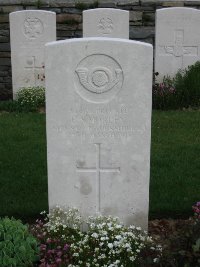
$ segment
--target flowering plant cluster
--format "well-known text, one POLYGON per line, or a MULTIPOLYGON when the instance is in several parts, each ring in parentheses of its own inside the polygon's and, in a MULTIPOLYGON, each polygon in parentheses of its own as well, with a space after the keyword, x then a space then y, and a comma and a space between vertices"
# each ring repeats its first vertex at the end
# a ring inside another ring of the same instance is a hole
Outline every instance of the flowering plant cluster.
POLYGON ((37 111, 38 108, 46 106, 45 105, 45 88, 43 87, 39 87, 39 86, 37 87, 25 87, 20 89, 17 94, 17 102, 23 111, 37 111))
POLYGON ((194 212, 194 217, 199 220, 200 220, 200 202, 197 202, 196 204, 192 206, 192 208, 194 212))
POLYGON ((97 216, 96 218, 90 217, 88 223, 88 231, 78 243, 71 244, 71 250, 73 258, 73 264, 69 265, 71 267, 84 266, 93 267, 119 267, 123 267, 134 266, 140 263, 141 256, 147 253, 147 249, 149 255, 148 259, 153 260, 149 263, 154 263, 158 262, 161 254, 161 246, 155 246, 153 241, 151 237, 148 237, 147 232, 143 232, 141 228, 133 226, 127 227, 124 226, 119 222, 117 218, 97 216))
POLYGON ((175 80, 171 78, 168 76, 164 77, 162 83, 158 83, 156 80, 156 77, 160 74, 156 73, 155 72, 154 77, 153 92, 152 96, 153 102, 153 108, 158 109, 166 109, 171 108, 176 106, 176 94, 177 92, 175 88, 175 80))
MULTIPOLYGON (((168 76, 164 76, 162 83, 155 83, 154 87, 153 88, 153 94, 156 95, 162 96, 174 94, 176 91, 174 81, 174 79, 173 79, 168 76)), ((155 73, 155 76, 159 75, 157 74, 159 73, 155 73)))
POLYGON ((35 225, 32 227, 31 231, 36 238, 37 238, 40 243, 40 267, 47 267, 68 266, 71 261, 70 244, 71 244, 80 240, 82 232, 81 234, 80 230, 81 218, 79 214, 77 209, 72 209, 64 210, 57 206, 56 208, 52 210, 48 215, 45 211, 40 214, 44 215, 44 220, 37 220, 35 225))
POLYGON ((70 209, 66 210, 57 207, 48 214, 45 214, 45 221, 38 220, 36 225, 33 227, 32 232, 38 239, 40 243, 40 267, 55 267, 59 266, 80 267, 82 266, 87 267, 112 267, 153 266, 157 266, 161 253, 162 248, 158 245, 155 245, 151 237, 139 227, 132 226, 126 227, 120 223, 117 218, 99 216, 95 217, 90 217, 87 222, 82 219, 77 209, 70 209), (87 226, 87 231, 83 232, 81 229, 87 226), (148 265, 140 265, 140 263, 145 263, 148 265))

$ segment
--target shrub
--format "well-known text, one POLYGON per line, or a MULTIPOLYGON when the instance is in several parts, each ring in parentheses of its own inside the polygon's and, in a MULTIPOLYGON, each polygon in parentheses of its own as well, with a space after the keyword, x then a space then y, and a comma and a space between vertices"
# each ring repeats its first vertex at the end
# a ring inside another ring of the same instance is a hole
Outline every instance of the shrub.
POLYGON ((174 79, 172 79, 168 76, 164 77, 162 83, 157 83, 156 80, 156 76, 159 74, 157 73, 154 74, 153 94, 152 96, 153 108, 156 109, 168 109, 173 108, 177 106, 176 93, 176 91, 174 83, 174 79))
POLYGON ((154 79, 152 100, 153 98, 153 109, 172 109, 187 108, 191 107, 195 108, 200 106, 200 61, 197 61, 195 64, 190 66, 186 69, 178 71, 174 78, 168 76, 163 78, 163 83, 156 83, 156 76, 160 74, 157 73, 155 74, 154 79))
POLYGON ((45 223, 41 221, 37 221, 37 223, 32 230, 35 236, 37 237, 41 244, 40 249, 41 263, 40 267, 49 266, 67 266, 71 267, 78 266, 88 266, 92 267, 101 266, 125 267, 140 266, 157 266, 161 252, 161 247, 155 245, 151 237, 150 237, 138 227, 131 226, 127 227, 119 223, 117 218, 97 216, 99 217, 90 217, 87 223, 88 227, 88 231, 86 232, 81 231, 81 228, 85 223, 80 216, 79 212, 75 209, 64 210, 58 207, 46 216, 45 223))
POLYGON ((189 66, 188 68, 184 70, 180 70, 175 77, 175 87, 178 95, 179 105, 180 107, 184 107, 187 108, 191 106, 194 107, 198 107, 200 104, 200 61, 198 61, 193 65, 189 66))
POLYGON ((7 218, 2 218, 4 219, 0 219, 0 266, 5 267, 22 267, 33 266, 33 262, 38 261, 38 248, 36 239, 29 233, 27 226, 22 224, 21 221, 7 218))
POLYGON ((7 101, 0 101, 0 111, 13 112, 19 112, 21 111, 21 107, 19 105, 17 101, 9 100, 7 101))
POLYGON ((40 107, 44 107, 45 105, 45 88, 43 87, 29 87, 25 88, 25 87, 19 90, 17 94, 17 100, 18 104, 22 111, 37 111, 40 107))
POLYGON ((199 218, 200 212, 200 202, 197 202, 193 207, 194 212, 195 212, 194 216, 186 220, 164 220, 166 219, 154 221, 151 225, 150 230, 160 244, 162 244, 163 249, 159 264, 160 267, 200 267, 200 216, 199 218))

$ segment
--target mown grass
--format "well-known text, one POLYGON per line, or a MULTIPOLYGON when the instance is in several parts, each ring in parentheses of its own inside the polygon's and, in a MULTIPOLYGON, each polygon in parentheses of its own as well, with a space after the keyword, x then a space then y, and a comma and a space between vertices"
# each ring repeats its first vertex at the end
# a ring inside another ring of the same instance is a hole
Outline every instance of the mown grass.
MULTIPOLYGON (((151 164, 150 203, 150 218, 172 217, 172 218, 188 216, 191 212, 191 205, 195 202, 200 199, 200 111, 154 111, 152 119, 152 141, 151 164)), ((48 208, 47 185, 46 148, 45 119, 45 114, 30 113, 22 113, 18 114, 10 113, 0 113, 0 216, 8 215, 27 219, 37 217, 40 211, 48 208)))
POLYGON ((191 214, 191 205, 200 199, 200 111, 171 111, 163 112, 154 111, 152 119, 152 138, 151 161, 151 173, 150 196, 150 217, 183 217, 191 214))
POLYGON ((1 114, 0 115, 0 216, 6 215, 24 218, 36 216, 41 211, 47 208, 47 177, 46 154, 45 118, 44 114, 31 113, 17 114, 12 113, 8 114, 1 114))

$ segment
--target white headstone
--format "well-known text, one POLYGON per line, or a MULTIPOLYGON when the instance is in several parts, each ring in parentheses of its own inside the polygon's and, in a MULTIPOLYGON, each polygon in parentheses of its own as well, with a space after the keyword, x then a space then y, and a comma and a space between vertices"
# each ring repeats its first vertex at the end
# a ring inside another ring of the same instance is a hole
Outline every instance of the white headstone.
POLYGON ((126 224, 135 224, 147 228, 149 195, 150 141, 151 122, 152 66, 153 57, 152 46, 148 44, 116 38, 85 38, 49 43, 46 48, 46 89, 48 168, 48 179, 49 207, 53 208, 57 204, 62 206, 77 207, 84 216, 99 214, 117 216, 126 224))
POLYGON ((19 11, 10 13, 10 28, 11 48, 12 70, 13 96, 15 100, 17 91, 22 87, 37 86, 45 86, 44 59, 44 47, 47 42, 54 41, 56 40, 56 15, 54 12, 42 11, 28 10, 30 11, 19 11))
POLYGON ((95 9, 87 10, 83 11, 83 37, 111 37, 129 39, 129 11, 122 10, 118 9, 106 8, 99 8, 95 9))
POLYGON ((176 7, 177 8, 168 8, 157 10, 156 15, 156 42, 155 65, 155 71, 159 73, 158 79, 162 80, 163 76, 169 75, 173 77, 179 69, 185 69, 189 65, 193 64, 200 59, 200 11, 196 9, 176 7))

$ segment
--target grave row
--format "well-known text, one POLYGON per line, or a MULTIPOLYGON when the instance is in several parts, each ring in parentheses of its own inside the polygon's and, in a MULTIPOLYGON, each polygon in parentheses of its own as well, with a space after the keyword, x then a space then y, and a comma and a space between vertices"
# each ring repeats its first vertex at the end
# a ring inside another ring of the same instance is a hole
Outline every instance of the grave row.
MULTIPOLYGON (((46 43, 56 40, 56 16, 55 12, 29 10, 31 11, 21 11, 10 13, 10 24, 11 46, 13 93, 13 97, 15 100, 17 91, 22 87, 35 86, 45 86, 44 53, 44 47, 46 43)), ((167 8, 156 11, 156 33, 155 56, 155 65, 154 70, 159 73, 158 80, 162 82, 163 76, 169 75, 173 77, 177 71, 181 68, 183 69, 199 60, 200 42, 200 11, 196 9, 190 8, 177 7, 175 8, 167 8)), ((129 11, 107 8, 101 9, 87 10, 83 12, 83 37, 109 37, 129 39, 129 11)))
MULTIPOLYGON (((56 22, 54 13, 41 11, 25 11, 15 12, 10 15, 13 80, 14 93, 22 86, 44 85, 45 80, 46 94, 46 104, 49 207, 53 208, 57 205, 79 208, 83 217, 96 214, 118 216, 126 225, 133 224, 147 228, 148 218, 149 188, 151 124, 153 53, 153 47, 149 44, 128 40, 129 12, 113 9, 99 9, 90 11, 85 11, 83 17, 83 38, 60 41, 56 42, 56 22)), ((156 69, 161 75, 172 74, 179 68, 195 62, 199 57, 200 38, 198 24, 200 17, 200 11, 188 8, 172 8, 157 11, 156 36, 156 69)))

